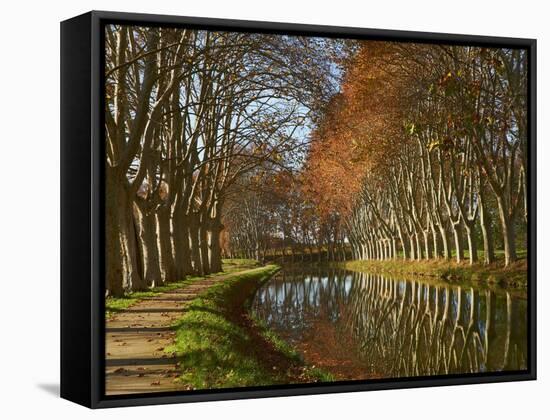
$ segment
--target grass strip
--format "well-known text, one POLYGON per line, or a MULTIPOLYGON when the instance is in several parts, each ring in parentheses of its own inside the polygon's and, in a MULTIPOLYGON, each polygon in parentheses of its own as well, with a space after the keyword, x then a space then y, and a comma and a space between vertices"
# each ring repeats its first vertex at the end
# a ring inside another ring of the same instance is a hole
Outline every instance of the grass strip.
POLYGON ((178 357, 181 374, 179 379, 190 389, 226 388, 312 382, 323 380, 330 380, 328 376, 305 365, 298 354, 288 345, 263 325, 251 320, 248 311, 251 298, 258 287, 273 276, 280 268, 275 265, 270 265, 238 274, 212 286, 197 298, 190 302, 188 309, 176 325, 176 343, 164 350, 178 357))
POLYGON ((348 270, 354 271, 403 276, 422 276, 439 278, 451 283, 460 283, 464 282, 483 283, 489 285, 497 285, 512 290, 525 290, 527 286, 527 259, 522 259, 506 267, 501 263, 486 265, 479 263, 471 265, 467 262, 458 263, 454 261, 438 260, 407 261, 401 260, 375 260, 363 261, 357 260, 338 263, 336 264, 348 270))

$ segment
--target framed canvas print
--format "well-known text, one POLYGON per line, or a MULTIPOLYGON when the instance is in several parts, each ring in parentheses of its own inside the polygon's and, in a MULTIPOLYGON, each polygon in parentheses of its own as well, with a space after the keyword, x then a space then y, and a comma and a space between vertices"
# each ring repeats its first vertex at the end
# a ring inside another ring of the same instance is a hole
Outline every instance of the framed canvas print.
POLYGON ((90 407, 103 407, 525 380, 536 378, 535 173, 535 40, 102 12, 91 12, 61 23, 61 103, 62 397, 90 407))

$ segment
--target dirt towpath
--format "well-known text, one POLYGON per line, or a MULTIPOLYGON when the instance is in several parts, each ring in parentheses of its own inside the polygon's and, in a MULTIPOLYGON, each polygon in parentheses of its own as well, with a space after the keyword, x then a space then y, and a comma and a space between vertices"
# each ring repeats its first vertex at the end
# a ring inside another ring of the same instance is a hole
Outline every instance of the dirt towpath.
POLYGON ((188 303, 212 285, 228 278, 251 270, 247 269, 224 275, 219 275, 199 280, 187 286, 144 299, 124 310, 110 317, 106 322, 106 395, 175 391, 185 389, 184 385, 175 381, 178 375, 177 359, 164 352, 164 348, 174 343, 175 332, 171 327, 182 315, 188 303))

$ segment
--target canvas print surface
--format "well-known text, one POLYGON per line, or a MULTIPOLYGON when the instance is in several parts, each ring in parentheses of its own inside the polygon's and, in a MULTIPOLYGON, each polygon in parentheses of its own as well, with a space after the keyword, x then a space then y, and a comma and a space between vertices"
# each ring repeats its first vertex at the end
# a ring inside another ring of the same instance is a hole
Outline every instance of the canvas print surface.
POLYGON ((528 367, 528 160, 527 51, 522 49, 315 37, 293 35, 107 24, 104 28, 105 291, 105 394, 109 395, 357 381, 495 372, 525 371, 528 367))

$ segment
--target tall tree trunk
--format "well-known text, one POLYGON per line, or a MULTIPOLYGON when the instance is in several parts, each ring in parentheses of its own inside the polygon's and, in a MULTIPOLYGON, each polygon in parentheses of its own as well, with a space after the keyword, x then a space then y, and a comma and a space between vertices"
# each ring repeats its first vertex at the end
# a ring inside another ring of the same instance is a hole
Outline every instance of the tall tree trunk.
POLYGON ((200 251, 202 266, 202 273, 205 275, 210 274, 209 247, 209 216, 203 212, 200 216, 199 231, 199 243, 200 251))
POLYGON ((119 201, 118 196, 126 193, 118 188, 114 173, 110 173, 109 169, 107 169, 106 180, 106 214, 105 221, 106 225, 105 230, 106 240, 106 287, 108 295, 118 297, 122 296, 124 292, 124 266, 123 262, 124 258, 124 252, 119 224, 122 218, 120 214, 122 206, 118 205, 119 201))
POLYGON ((203 266, 201 258, 201 254, 199 232, 199 218, 197 213, 193 213, 189 216, 190 224, 189 222, 190 249, 193 270, 196 275, 200 275, 204 274, 203 270, 203 266))
POLYGON ((174 261, 174 255, 172 235, 170 229, 170 210, 169 206, 163 206, 157 211, 156 218, 158 233, 158 241, 157 245, 159 249, 160 270, 161 274, 162 282, 170 282, 176 280, 176 273, 174 261))
POLYGON ((414 234, 412 234, 409 236, 410 254, 409 256, 411 261, 416 259, 416 249, 414 239, 414 234))
POLYGON ((509 216, 507 209, 504 203, 503 199, 497 196, 497 201, 502 230, 504 247, 505 259, 505 265, 507 266, 516 261, 517 259, 515 239, 515 221, 513 217, 509 216))
POLYGON ((438 235, 436 230, 434 226, 432 225, 431 229, 433 245, 433 258, 438 259, 442 257, 442 250, 438 235))
POLYGON ((440 224, 439 226, 439 230, 443 247, 443 255, 446 260, 450 260, 451 258, 451 250, 448 236, 447 231, 443 225, 444 224, 440 224))
POLYGON ((456 260, 459 264, 464 258, 464 252, 463 248, 461 231, 460 227, 460 223, 454 223, 452 224, 455 242, 456 260))
POLYGON ((133 285, 137 285, 141 283, 137 262, 135 243, 135 235, 133 226, 132 209, 131 201, 124 186, 125 180, 117 171, 108 167, 106 177, 106 262, 106 288, 109 295, 118 297, 122 296, 125 290, 131 290, 133 285))
POLYGON ((423 259, 423 252, 421 244, 420 236, 417 231, 414 236, 415 238, 416 250, 416 260, 420 260, 419 261, 423 259))
POLYGON ((183 210, 178 209, 172 213, 171 227, 173 234, 173 248, 175 275, 175 280, 182 280, 185 276, 194 272, 191 259, 189 227, 189 218, 185 215, 183 210))
POLYGON ((483 238, 484 254, 484 264, 492 264, 495 260, 493 239, 493 235, 491 226, 491 222, 489 213, 486 207, 484 195, 480 190, 480 202, 479 206, 480 216, 480 222, 482 233, 483 238))
POLYGON ((405 260, 409 259, 410 256, 409 251, 409 245, 404 239, 402 235, 400 233, 400 240, 402 248, 403 254, 403 259, 405 260))
POLYGON ((475 236, 475 230, 472 222, 471 226, 470 223, 465 223, 465 227, 467 236, 469 252, 469 259, 470 265, 472 265, 478 261, 477 254, 477 244, 475 236))
POLYGON ((136 234, 138 241, 138 248, 140 257, 141 281, 139 285, 134 285, 132 290, 142 290, 159 285, 161 279, 159 259, 159 254, 157 246, 158 238, 156 228, 156 221, 154 213, 148 211, 146 202, 139 203, 134 201, 133 208, 134 219, 136 234))
POLYGON ((423 237, 425 252, 424 259, 428 260, 432 258, 432 248, 430 245, 429 230, 423 230, 423 237))
MULTIPOLYGON (((210 249, 210 266, 211 272, 216 273, 222 271, 222 259, 221 254, 220 237, 223 227, 219 216, 215 216, 217 217, 211 219, 210 224, 210 241, 209 245, 210 249)), ((260 260, 260 254, 258 248, 258 260, 260 260)))

